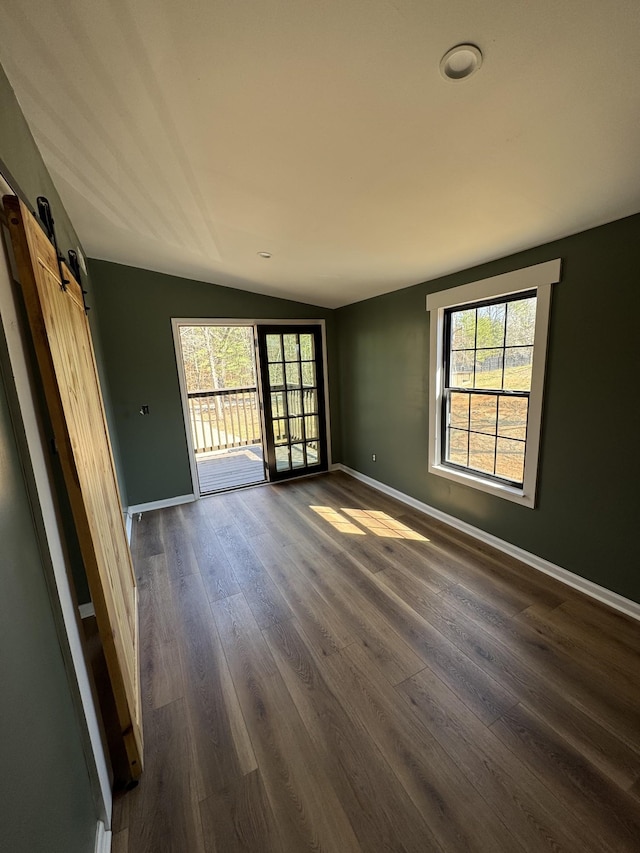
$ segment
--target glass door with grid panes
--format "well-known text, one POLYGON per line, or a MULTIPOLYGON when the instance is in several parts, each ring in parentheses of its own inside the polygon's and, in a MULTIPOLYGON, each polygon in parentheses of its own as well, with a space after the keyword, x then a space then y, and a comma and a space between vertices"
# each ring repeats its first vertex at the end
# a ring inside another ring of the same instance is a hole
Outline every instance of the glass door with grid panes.
POLYGON ((328 469, 327 451, 321 327, 317 326, 257 326, 266 431, 265 435, 266 457, 271 482, 328 469))

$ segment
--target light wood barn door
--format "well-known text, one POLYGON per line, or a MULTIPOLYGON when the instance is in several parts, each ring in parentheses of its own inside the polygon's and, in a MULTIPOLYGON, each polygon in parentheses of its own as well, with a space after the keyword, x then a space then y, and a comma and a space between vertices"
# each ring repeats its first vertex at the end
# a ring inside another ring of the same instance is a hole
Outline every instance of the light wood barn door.
POLYGON ((62 270, 68 283, 62 288, 55 249, 30 212, 16 197, 5 197, 4 202, 8 217, 20 280, 56 443, 59 452, 106 660, 131 778, 136 779, 142 771, 143 747, 139 671, 137 593, 89 327, 81 288, 65 265, 62 270))

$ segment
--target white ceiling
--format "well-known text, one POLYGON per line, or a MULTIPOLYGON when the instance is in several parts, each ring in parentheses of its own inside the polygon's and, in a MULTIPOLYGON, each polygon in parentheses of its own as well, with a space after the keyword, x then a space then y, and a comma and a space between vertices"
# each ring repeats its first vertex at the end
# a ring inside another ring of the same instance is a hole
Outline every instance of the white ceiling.
POLYGON ((0 57, 68 211, 89 256, 333 307, 406 286, 640 211, 640 0, 188 0, 4 0, 0 6, 0 57), (475 42, 485 54, 482 69, 468 81, 452 83, 439 76, 439 60, 446 50, 460 42, 475 42), (256 256, 263 249, 272 253, 270 261, 256 256))

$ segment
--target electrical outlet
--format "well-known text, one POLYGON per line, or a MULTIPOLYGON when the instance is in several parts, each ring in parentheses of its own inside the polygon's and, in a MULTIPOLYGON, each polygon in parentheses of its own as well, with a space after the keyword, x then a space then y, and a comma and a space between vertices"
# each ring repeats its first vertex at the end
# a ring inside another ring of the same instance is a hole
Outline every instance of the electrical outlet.
POLYGON ((376 462, 376 455, 374 452, 372 455, 372 461, 375 462, 376 462))

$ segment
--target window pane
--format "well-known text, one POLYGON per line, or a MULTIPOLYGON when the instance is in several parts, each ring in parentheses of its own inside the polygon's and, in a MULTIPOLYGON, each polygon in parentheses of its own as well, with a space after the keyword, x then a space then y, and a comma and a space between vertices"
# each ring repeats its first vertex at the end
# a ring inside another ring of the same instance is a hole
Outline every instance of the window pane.
POLYGON ((502 377, 503 349, 488 349, 476 352, 475 375, 475 388, 481 388, 502 389, 502 377))
POLYGON ((318 411, 317 400, 317 392, 314 390, 303 390, 303 399, 304 411, 308 414, 315 413, 318 411))
POLYGON ((311 442, 307 442, 306 446, 307 458, 307 464, 310 465, 319 464, 320 460, 320 456, 319 445, 317 441, 313 441, 311 442))
POLYGON ((474 355, 473 351, 470 352, 463 351, 459 352, 451 352, 450 378, 449 383, 450 387, 472 387, 473 383, 473 377, 474 355))
POLYGON ((318 428, 318 420, 317 416, 307 416, 305 420, 306 438, 311 439, 316 439, 319 437, 318 428))
POLYGON ((283 419, 277 419, 273 421, 274 443, 279 444, 288 443, 288 438, 287 421, 283 419))
POLYGON ((272 388, 282 387, 284 384, 283 368, 282 364, 269 364, 269 381, 272 388))
POLYGON ((487 433, 493 436, 496 434, 497 404, 498 400, 497 396, 489 395, 473 395, 471 400, 470 415, 470 430, 477 432, 487 433))
POLYGON ((302 415, 302 390, 287 391, 288 415, 302 415))
POLYGON ((300 387, 300 366, 298 362, 294 362, 285 364, 286 372, 286 377, 287 387, 290 388, 300 387))
POLYGON ((469 467, 490 474, 494 474, 494 462, 496 441, 495 437, 471 433, 469 436, 469 467))
POLYGON ((533 352, 533 347, 519 347, 505 349, 505 365, 504 390, 510 390, 529 391, 531 387, 531 379, 533 352))
POLYGON ((452 312, 451 317, 451 350, 469 349, 473 349, 475 344, 475 333, 476 313, 475 309, 468 309, 468 310, 452 312))
POLYGON ((269 334, 266 336, 267 352, 267 357, 269 362, 273 362, 282 361, 282 355, 281 336, 276 334, 269 334))
POLYGON ((506 346, 533 345, 535 328, 536 304, 536 297, 533 297, 525 299, 507 303, 507 319, 506 346))
POLYGON ((276 418, 285 417, 284 392, 276 392, 271 394, 272 417, 276 418))
POLYGON ((295 444, 291 446, 291 458, 292 468, 300 468, 306 466, 305 454, 304 449, 304 444, 295 444))
POLYGON ((450 396, 450 407, 449 409, 450 415, 449 426, 458 428, 468 429, 469 419, 469 394, 458 393, 452 392, 450 396))
POLYGON ((311 387, 316 386, 316 380, 315 363, 311 362, 306 362, 302 364, 302 373, 303 385, 306 387, 311 387))
POLYGON ((499 403, 498 430, 499 436, 524 440, 526 437, 527 415, 528 409, 528 398, 518 397, 501 397, 499 403))
POLYGON ((289 418, 289 425, 290 439, 293 443, 293 441, 299 441, 304 439, 303 426, 303 417, 296 417, 294 418, 289 418))
POLYGON ((303 360, 314 360, 315 356, 314 351, 314 339, 312 334, 302 334, 299 336, 300 344, 300 358, 303 360))
POLYGON ((283 334, 283 340, 285 361, 294 361, 298 360, 298 334, 283 334))
POLYGON ((448 451, 447 460, 455 464, 461 465, 466 467, 468 463, 468 444, 469 434, 465 431, 454 429, 448 429, 448 451))
POLYGON ((521 483, 523 479, 525 450, 525 442, 517 441, 511 439, 497 438, 496 475, 516 482, 521 483))
POLYGON ((275 447, 276 465, 276 471, 288 470, 291 468, 289 454, 289 447, 287 446, 275 447))
POLYGON ((477 321, 476 348, 502 347, 504 344, 506 308, 505 302, 481 307, 477 309, 477 321))

